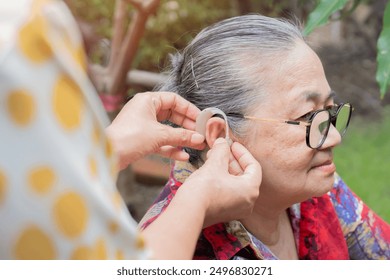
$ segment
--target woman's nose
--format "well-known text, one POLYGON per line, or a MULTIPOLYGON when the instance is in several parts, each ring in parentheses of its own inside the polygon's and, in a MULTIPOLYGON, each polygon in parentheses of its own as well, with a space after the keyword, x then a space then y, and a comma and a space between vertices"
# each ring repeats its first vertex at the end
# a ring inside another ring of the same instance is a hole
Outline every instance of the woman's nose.
POLYGON ((341 136, 338 130, 337 130, 333 124, 330 124, 328 134, 323 144, 320 149, 324 149, 337 146, 338 145, 341 143, 341 136))

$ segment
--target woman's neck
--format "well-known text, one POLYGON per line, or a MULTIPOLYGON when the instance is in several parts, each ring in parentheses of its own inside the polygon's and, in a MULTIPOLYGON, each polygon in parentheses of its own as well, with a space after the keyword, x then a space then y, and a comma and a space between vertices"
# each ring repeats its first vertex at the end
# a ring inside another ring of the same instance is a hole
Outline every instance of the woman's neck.
POLYGON ((287 209, 278 209, 269 207, 263 203, 257 203, 251 216, 241 221, 245 228, 265 245, 280 259, 298 259, 298 254, 291 224, 287 209))
POLYGON ((266 210, 261 207, 255 207, 251 215, 241 221, 245 228, 254 235, 266 245, 269 246, 275 245, 280 239, 280 234, 283 224, 288 217, 285 209, 275 210, 269 211, 268 209, 266 210))

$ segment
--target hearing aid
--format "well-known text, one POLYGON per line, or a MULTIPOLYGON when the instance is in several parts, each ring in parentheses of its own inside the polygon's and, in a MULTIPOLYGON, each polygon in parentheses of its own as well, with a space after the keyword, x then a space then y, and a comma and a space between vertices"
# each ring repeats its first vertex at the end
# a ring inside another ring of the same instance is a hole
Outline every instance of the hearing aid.
POLYGON ((206 125, 208 120, 215 115, 220 115, 224 118, 226 126, 225 131, 225 138, 229 145, 232 145, 232 141, 229 136, 229 129, 228 120, 226 114, 221 110, 212 106, 201 111, 196 120, 196 131, 205 137, 206 133, 206 125))

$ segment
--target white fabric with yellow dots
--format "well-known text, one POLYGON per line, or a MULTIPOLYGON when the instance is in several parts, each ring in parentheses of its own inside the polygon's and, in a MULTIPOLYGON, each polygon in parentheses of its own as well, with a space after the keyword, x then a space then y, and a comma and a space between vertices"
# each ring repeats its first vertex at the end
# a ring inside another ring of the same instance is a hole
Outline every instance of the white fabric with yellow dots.
POLYGON ((142 259, 148 256, 142 237, 138 234, 136 222, 130 216, 116 188, 117 160, 103 131, 109 121, 86 74, 86 63, 83 51, 82 40, 73 17, 62 1, 39 0, 0 1, 0 259, 142 259))

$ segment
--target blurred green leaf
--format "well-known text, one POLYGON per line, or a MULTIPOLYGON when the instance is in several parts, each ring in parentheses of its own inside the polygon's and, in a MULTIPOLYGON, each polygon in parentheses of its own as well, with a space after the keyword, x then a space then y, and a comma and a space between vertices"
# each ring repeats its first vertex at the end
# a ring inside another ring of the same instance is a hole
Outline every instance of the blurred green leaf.
POLYGON ((305 36, 311 33, 315 28, 325 24, 327 23, 330 16, 337 11, 341 9, 345 6, 348 1, 349 0, 320 0, 316 8, 309 14, 307 23, 304 29, 303 33, 305 36))
POLYGON ((388 87, 390 82, 390 3, 387 3, 384 14, 383 23, 383 27, 378 40, 377 47, 377 68, 376 79, 379 84, 380 88, 381 98, 383 98, 386 93, 388 87))

